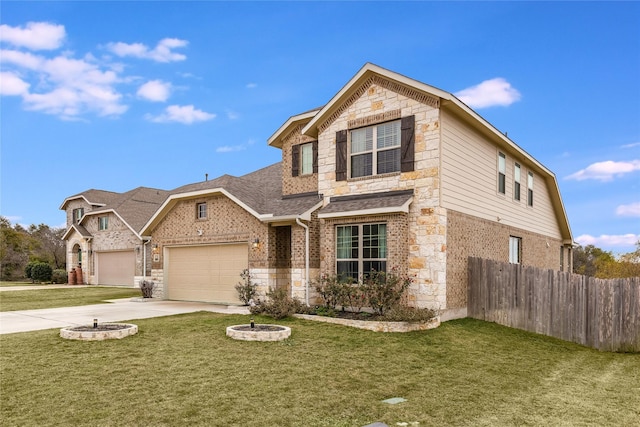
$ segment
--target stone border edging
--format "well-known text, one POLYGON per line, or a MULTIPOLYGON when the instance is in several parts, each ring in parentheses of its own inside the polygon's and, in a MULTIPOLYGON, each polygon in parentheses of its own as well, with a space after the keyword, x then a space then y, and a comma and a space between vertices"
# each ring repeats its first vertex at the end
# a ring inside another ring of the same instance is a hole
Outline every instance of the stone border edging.
POLYGON ((280 328, 282 330, 272 331, 262 331, 240 330, 233 329, 236 327, 241 326, 249 326, 247 325, 234 325, 226 328, 226 335, 233 339, 247 341, 281 341, 286 339, 291 335, 291 330, 289 327, 280 325, 262 325, 265 326, 272 326, 280 328))
POLYGON ((138 333, 138 326, 134 324, 116 323, 104 323, 103 325, 122 325, 124 328, 112 330, 80 331, 72 330, 77 327, 68 327, 60 329, 60 337, 65 339, 89 341, 98 341, 110 339, 121 339, 134 334, 138 333))
POLYGON ((294 317, 309 320, 342 325, 378 332, 406 332, 427 330, 437 328, 441 323, 439 315, 429 321, 419 322, 401 322, 379 321, 372 321, 349 319, 344 319, 317 315, 295 314, 294 317))

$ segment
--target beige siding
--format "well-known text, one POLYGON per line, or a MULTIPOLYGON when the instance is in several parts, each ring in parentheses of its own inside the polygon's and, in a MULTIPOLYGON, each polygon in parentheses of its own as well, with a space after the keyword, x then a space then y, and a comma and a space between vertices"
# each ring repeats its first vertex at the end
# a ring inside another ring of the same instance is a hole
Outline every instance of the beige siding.
POLYGON ((527 206, 527 174, 531 170, 525 159, 516 159, 511 152, 501 150, 506 156, 506 187, 505 194, 498 193, 497 182, 497 161, 499 148, 476 131, 466 125, 450 113, 441 110, 442 128, 441 187, 442 194, 441 199, 442 207, 491 221, 498 221, 502 224, 519 228, 555 238, 561 238, 560 231, 550 198, 546 183, 539 174, 534 173, 534 207, 527 206), (516 202, 513 197, 514 162, 521 164, 521 200, 516 202))

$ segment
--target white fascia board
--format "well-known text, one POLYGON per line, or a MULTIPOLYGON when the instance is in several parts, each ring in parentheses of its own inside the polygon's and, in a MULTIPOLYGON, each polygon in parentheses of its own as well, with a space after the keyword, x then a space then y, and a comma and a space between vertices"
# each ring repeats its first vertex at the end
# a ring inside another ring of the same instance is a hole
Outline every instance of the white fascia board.
POLYGON ((383 214, 396 213, 409 213, 409 205, 413 202, 413 197, 406 202, 401 206, 397 207, 386 207, 382 208, 366 209, 354 211, 341 212, 333 213, 318 214, 318 219, 341 218, 345 217, 362 216, 366 216, 383 214))
POLYGON ((88 200, 84 195, 76 195, 78 196, 74 196, 66 198, 63 202, 59 208, 60 210, 64 210, 64 206, 69 202, 73 200, 79 199, 83 199, 86 203, 92 206, 104 206, 107 204, 103 203, 93 203, 88 200))
POLYGON ((177 201, 187 199, 216 194, 222 194, 240 206, 259 220, 269 217, 269 215, 262 215, 257 212, 223 188, 215 188, 211 189, 201 190, 184 193, 180 193, 169 196, 157 211, 143 227, 140 233, 140 237, 149 231, 148 228, 157 220, 161 219, 177 201))
POLYGON ((275 143, 280 137, 284 135, 286 131, 296 123, 313 118, 321 109, 317 109, 304 113, 298 115, 292 116, 279 128, 276 131, 267 141, 269 146, 279 147, 280 149, 281 145, 275 145, 275 143))

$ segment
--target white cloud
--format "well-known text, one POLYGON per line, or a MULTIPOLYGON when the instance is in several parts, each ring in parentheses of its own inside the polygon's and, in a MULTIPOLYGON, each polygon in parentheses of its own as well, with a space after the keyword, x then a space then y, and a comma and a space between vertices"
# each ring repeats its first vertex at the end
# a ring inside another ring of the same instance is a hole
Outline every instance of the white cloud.
POLYGON ((234 146, 224 146, 216 148, 215 152, 222 153, 233 152, 242 151, 246 149, 247 148, 243 145, 238 145, 234 146))
POLYGON ((191 124, 198 122, 206 121, 214 119, 217 115, 195 109, 193 105, 181 106, 173 105, 166 108, 164 113, 158 116, 147 115, 146 118, 151 121, 160 123, 171 122, 176 122, 186 124, 191 124))
POLYGON ((120 42, 110 43, 107 46, 108 50, 120 57, 130 56, 143 59, 148 59, 159 62, 165 62, 182 61, 186 59, 186 55, 174 52, 173 49, 181 48, 187 46, 188 42, 184 40, 172 38, 163 39, 152 49, 145 45, 140 43, 129 44, 120 42))
POLYGON ((618 235, 601 235, 596 237, 586 234, 580 236, 575 239, 581 246, 592 245, 599 247, 615 247, 634 246, 640 239, 640 234, 633 234, 618 235))
POLYGON ((227 113, 227 118, 230 120, 235 120, 239 118, 240 117, 239 114, 233 111, 229 110, 227 110, 226 115, 227 113))
POLYGON ((247 89, 253 89, 257 87, 258 85, 255 83, 248 83, 246 86, 247 89))
POLYGON ((483 108, 495 106, 507 106, 521 99, 521 94, 508 82, 503 78, 496 78, 484 81, 477 85, 467 88, 455 93, 455 96, 472 108, 483 108))
POLYGON ((635 142, 637 143, 633 143, 622 145, 621 148, 626 149, 638 147, 640 147, 640 142, 635 142))
POLYGON ((590 179, 592 179, 604 182, 610 181, 625 174, 640 170, 640 160, 633 160, 629 161, 618 161, 620 162, 611 161, 597 162, 590 165, 588 167, 566 177, 565 179, 572 179, 580 181, 590 179))
POLYGON ((636 202, 626 205, 621 205, 616 208, 616 215, 621 216, 640 217, 640 202, 636 202))
POLYGON ((246 143, 237 145, 231 146, 228 145, 216 148, 215 152, 222 153, 242 151, 248 149, 246 148, 255 144, 255 140, 253 139, 249 139, 246 143))
POLYGON ((0 72, 0 95, 15 96, 24 95, 22 94, 28 93, 28 91, 30 84, 22 80, 20 77, 13 73, 9 72, 0 72))
POLYGON ((7 43, 17 47, 21 47, 33 50, 53 50, 58 48, 62 45, 66 35, 64 26, 53 24, 46 22, 28 22, 25 27, 13 27, 6 25, 0 25, 0 42, 7 43))
POLYGON ((162 102, 166 101, 169 97, 171 89, 171 84, 160 80, 153 80, 144 84, 138 89, 137 94, 140 97, 147 100, 155 102, 162 102))
POLYGON ((41 68, 46 58, 29 53, 13 50, 8 50, 4 49, 0 51, 0 61, 4 63, 14 64, 13 65, 31 70, 37 70, 41 68))

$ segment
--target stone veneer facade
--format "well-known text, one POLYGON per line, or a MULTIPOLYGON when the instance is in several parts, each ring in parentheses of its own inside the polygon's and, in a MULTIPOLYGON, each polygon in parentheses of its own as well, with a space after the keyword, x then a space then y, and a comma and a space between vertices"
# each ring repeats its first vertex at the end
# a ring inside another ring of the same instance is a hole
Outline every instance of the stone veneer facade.
MULTIPOLYGON (((446 305, 446 233, 447 229, 446 210, 440 208, 439 189, 440 136, 439 123, 439 99, 424 94, 376 76, 364 82, 342 106, 324 123, 319 124, 319 147, 318 154, 319 176, 319 193, 323 194, 326 202, 332 196, 349 195, 412 189, 414 193, 414 199, 406 216, 407 230, 404 244, 406 256, 404 266, 415 281, 410 290, 410 297, 417 306, 444 309, 446 305), (415 138, 414 171, 336 181, 336 132, 379 123, 412 115, 415 117, 415 138)), ((326 244, 334 231, 334 223, 327 221, 323 226, 330 228, 324 230, 323 256, 325 260, 323 270, 331 271, 329 256, 336 250, 326 244)), ((370 222, 373 218, 351 218, 350 223, 370 222)))

